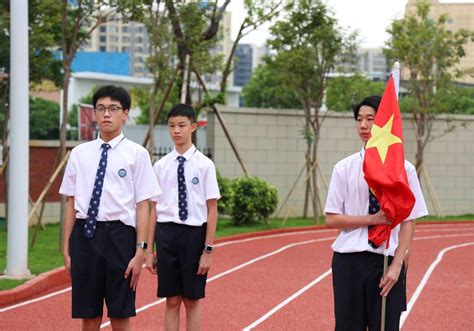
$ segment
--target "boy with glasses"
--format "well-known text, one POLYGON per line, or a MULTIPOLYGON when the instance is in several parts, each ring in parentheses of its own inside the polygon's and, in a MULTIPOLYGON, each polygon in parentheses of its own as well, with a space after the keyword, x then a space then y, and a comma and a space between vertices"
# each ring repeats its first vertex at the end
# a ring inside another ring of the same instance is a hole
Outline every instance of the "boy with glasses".
POLYGON ((67 206, 64 224, 63 245, 63 253, 66 270, 70 272, 72 281, 72 317, 82 319, 82 330, 98 330, 101 324, 104 300, 106 304, 113 329, 130 330, 129 317, 135 316, 135 292, 144 260, 144 254, 147 247, 148 200, 161 194, 159 186, 154 175, 149 154, 145 148, 125 138, 122 132, 122 127, 128 117, 131 101, 129 94, 123 88, 114 86, 105 86, 98 89, 93 98, 94 111, 100 134, 97 139, 77 146, 72 151, 65 172, 62 184, 59 192, 67 197, 67 206))

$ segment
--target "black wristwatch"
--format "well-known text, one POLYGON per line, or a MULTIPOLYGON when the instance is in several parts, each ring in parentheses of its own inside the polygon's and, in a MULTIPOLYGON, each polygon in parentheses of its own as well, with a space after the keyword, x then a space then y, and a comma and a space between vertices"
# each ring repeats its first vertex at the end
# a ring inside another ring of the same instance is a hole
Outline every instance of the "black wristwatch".
POLYGON ((206 245, 204 246, 204 250, 206 253, 210 253, 209 254, 213 252, 214 248, 212 245, 206 245))
POLYGON ((147 242, 137 242, 136 247, 136 248, 140 248, 144 250, 148 249, 147 248, 147 242))

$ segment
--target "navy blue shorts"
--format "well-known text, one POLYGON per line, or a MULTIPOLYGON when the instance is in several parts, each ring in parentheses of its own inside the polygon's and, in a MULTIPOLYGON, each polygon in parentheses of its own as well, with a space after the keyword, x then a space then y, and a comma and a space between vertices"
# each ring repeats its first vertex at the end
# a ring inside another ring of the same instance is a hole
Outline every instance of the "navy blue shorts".
POLYGON ((196 275, 199 265, 199 261, 203 251, 206 233, 206 223, 198 227, 178 224, 173 222, 163 223, 158 222, 155 233, 155 237, 157 257, 158 285, 157 296, 162 297, 182 296, 187 299, 194 300, 200 299, 205 297, 205 288, 207 275, 196 275))
MULTIPOLYGON (((349 253, 339 253, 335 252, 333 256, 332 265, 336 330, 353 331, 366 330, 380 330, 381 318, 381 298, 379 285, 383 272, 383 255, 369 252, 349 253)), ((397 282, 390 291, 386 301, 386 317, 385 330, 390 331, 399 330, 400 315, 406 308, 406 282, 405 268, 403 265, 397 282)), ((393 258, 389 257, 389 265, 393 258)))
POLYGON ((129 262, 134 257, 136 250, 136 231, 134 227, 128 226, 120 221, 97 222, 96 232, 93 238, 87 239, 83 234, 84 220, 77 219, 69 240, 69 247, 71 259, 72 299, 72 318, 95 318, 103 315, 104 299, 108 310, 108 317, 115 318, 127 318, 136 315, 135 308, 135 293, 130 287, 131 274, 127 279, 123 278, 129 262))

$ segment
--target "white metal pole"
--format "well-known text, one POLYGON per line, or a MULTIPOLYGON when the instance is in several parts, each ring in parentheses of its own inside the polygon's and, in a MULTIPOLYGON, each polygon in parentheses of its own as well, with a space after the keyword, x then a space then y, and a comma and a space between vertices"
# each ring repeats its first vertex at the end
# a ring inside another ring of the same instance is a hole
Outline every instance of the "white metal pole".
POLYGON ((9 177, 8 200, 9 204, 7 217, 8 223, 7 248, 7 267, 5 273, 7 277, 22 278, 30 276, 28 268, 28 192, 29 160, 29 94, 28 85, 29 81, 28 12, 28 0, 10 0, 11 15, 10 32, 11 49, 10 54, 11 67, 10 76, 10 127, 8 139, 10 160, 9 167, 9 177))

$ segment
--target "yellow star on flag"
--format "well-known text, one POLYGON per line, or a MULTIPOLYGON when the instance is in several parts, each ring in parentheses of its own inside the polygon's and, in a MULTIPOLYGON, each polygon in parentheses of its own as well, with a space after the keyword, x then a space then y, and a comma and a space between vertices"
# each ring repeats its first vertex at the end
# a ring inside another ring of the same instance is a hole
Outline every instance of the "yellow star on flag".
POLYGON ((368 141, 366 145, 366 149, 373 147, 377 148, 377 150, 382 161, 384 163, 387 155, 388 147, 393 144, 402 143, 402 140, 397 136, 391 133, 393 122, 394 116, 393 114, 383 127, 380 127, 374 124, 371 130, 371 137, 368 141))

